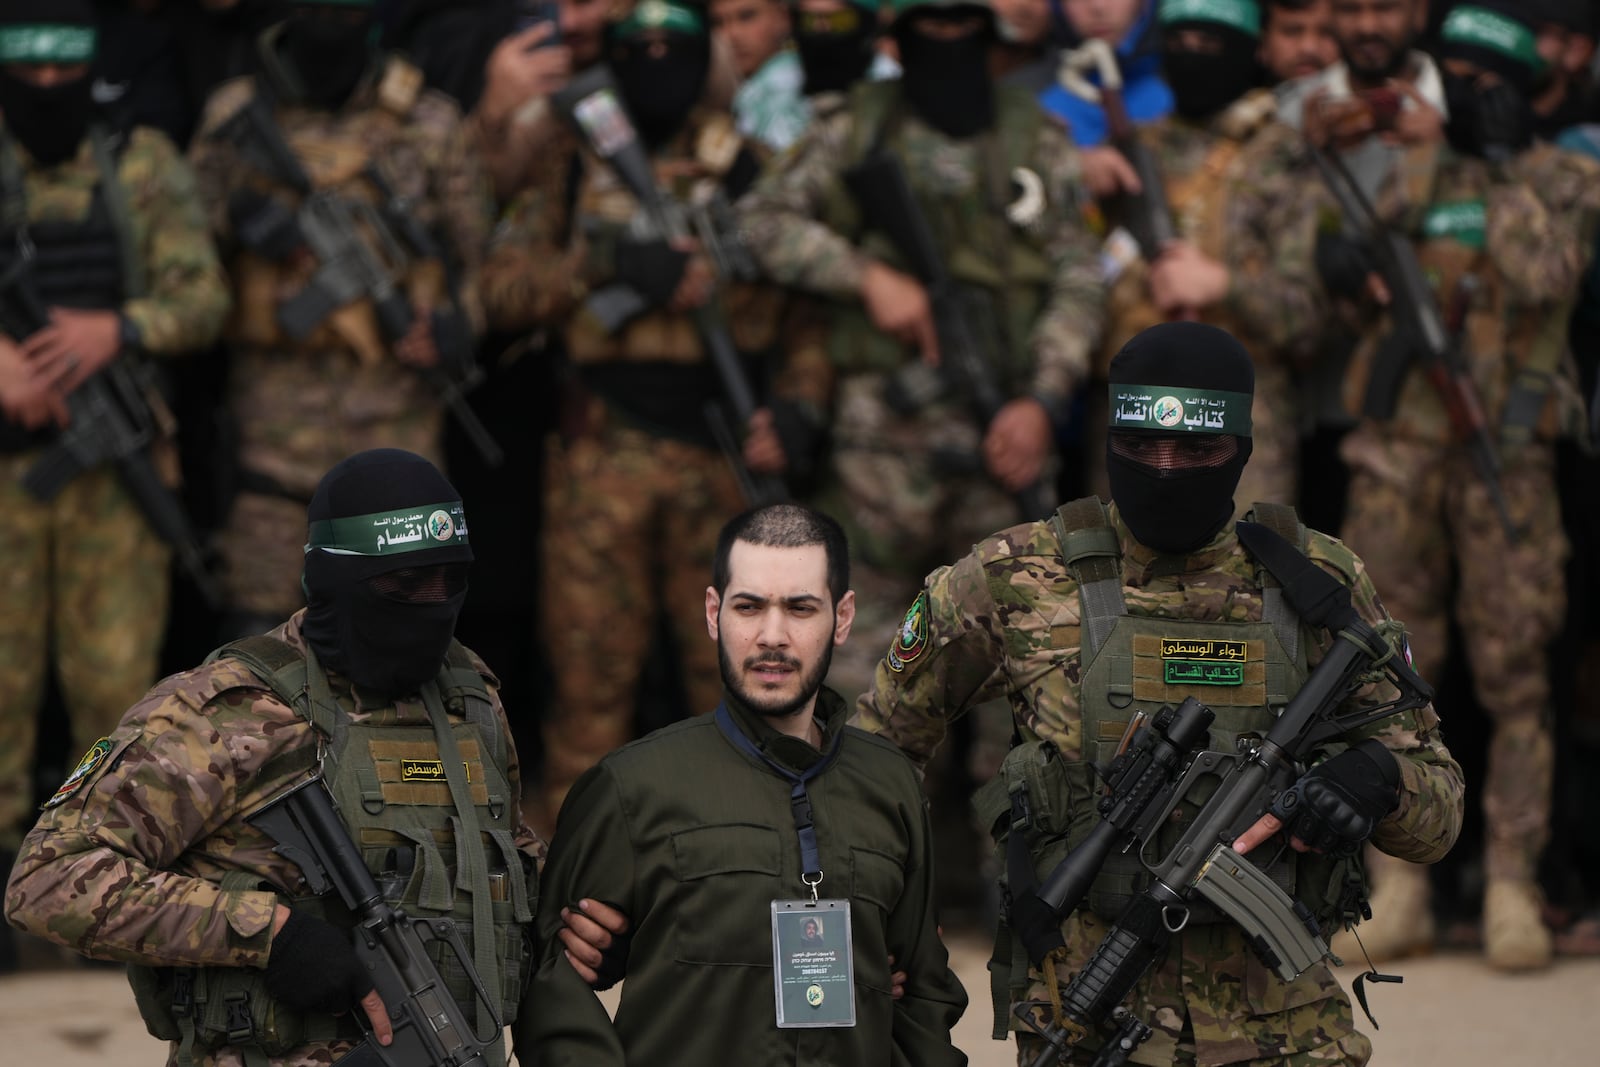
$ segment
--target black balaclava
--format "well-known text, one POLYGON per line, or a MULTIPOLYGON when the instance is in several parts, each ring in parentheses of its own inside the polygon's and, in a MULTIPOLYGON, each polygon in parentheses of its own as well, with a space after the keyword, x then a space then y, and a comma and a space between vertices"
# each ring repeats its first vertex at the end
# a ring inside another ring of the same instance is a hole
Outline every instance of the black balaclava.
POLYGON ((6 128, 36 162, 48 168, 74 157, 85 137, 94 112, 92 82, 87 72, 81 77, 49 87, 36 87, 13 75, 6 66, 38 64, 87 65, 95 58, 97 39, 93 10, 87 0, 9 0, 0 6, 0 107, 6 128))
POLYGON ((363 0, 298 0, 291 7, 289 20, 283 32, 283 53, 299 80, 307 105, 326 110, 336 110, 346 102, 360 83, 372 62, 375 13, 371 3, 363 0))
POLYGON ((906 99, 920 119, 946 135, 958 139, 970 137, 993 125, 994 117, 994 87, 988 64, 989 49, 995 38, 993 15, 987 7, 958 6, 940 9, 914 8, 896 22, 893 29, 899 48, 902 71, 901 85, 906 99), (979 12, 985 19, 979 31, 954 40, 939 40, 916 31, 916 22, 964 17, 979 12))
POLYGON ((1172 322, 1151 327, 1132 338, 1113 359, 1110 368, 1110 427, 1106 456, 1111 495, 1125 524, 1141 543, 1162 553, 1185 554, 1207 544, 1230 520, 1234 510, 1233 495, 1251 451, 1250 414, 1255 374, 1249 355, 1234 337, 1217 327, 1191 322, 1172 322), (1156 438, 1186 439, 1190 435, 1229 436, 1238 444, 1221 463, 1156 468, 1119 453, 1119 441, 1156 438))
POLYGON ((681 0, 650 0, 638 4, 627 18, 609 28, 607 53, 624 104, 645 144, 654 150, 668 142, 681 128, 704 93, 710 70, 710 40, 702 11, 681 0))
POLYGON ((1198 121, 1215 116, 1260 83, 1260 70, 1256 62, 1257 40, 1238 29, 1213 22, 1168 23, 1163 28, 1166 38, 1162 59, 1163 76, 1172 90, 1175 112, 1184 119, 1198 121), (1221 44, 1217 52, 1198 52, 1177 47, 1175 30, 1185 28, 1202 30, 1215 36, 1221 44))
POLYGON ((1441 27, 1438 50, 1441 61, 1464 60, 1480 73, 1465 75, 1444 71, 1441 76, 1449 118, 1445 130, 1450 145, 1461 153, 1494 160, 1506 159, 1530 145, 1534 135, 1534 115, 1528 98, 1536 75, 1544 66, 1537 52, 1536 34, 1521 5, 1497 0, 1481 0, 1453 8, 1441 27), (1491 80, 1479 76, 1485 70, 1497 76, 1491 80))
POLYGON ((825 14, 811 13, 796 8, 792 13, 792 36, 805 77, 804 90, 805 95, 844 91, 866 76, 873 62, 878 31, 876 12, 848 2, 842 10, 825 14))
POLYGON ((440 670, 466 596, 466 565, 473 559, 459 495, 437 468, 420 456, 394 448, 357 453, 336 465, 322 479, 308 508, 309 531, 303 582, 308 603, 302 633, 322 664, 344 675, 364 691, 392 699, 414 693, 440 670))

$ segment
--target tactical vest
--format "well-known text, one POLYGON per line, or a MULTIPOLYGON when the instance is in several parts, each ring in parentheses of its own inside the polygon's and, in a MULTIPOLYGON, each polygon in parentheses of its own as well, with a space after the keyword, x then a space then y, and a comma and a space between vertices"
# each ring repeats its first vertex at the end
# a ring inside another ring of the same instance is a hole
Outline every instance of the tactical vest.
MULTIPOLYGON (((451 301, 444 264, 422 257, 374 219, 381 195, 367 175, 380 151, 401 140, 422 89, 420 72, 402 58, 389 57, 376 80, 376 95, 355 137, 343 124, 316 123, 277 129, 315 191, 331 191, 353 208, 360 237, 414 308, 435 309, 451 301)), ((236 292, 234 311, 225 330, 229 344, 251 349, 350 352, 363 366, 377 366, 387 358, 392 342, 385 336, 372 300, 364 296, 335 309, 302 340, 292 339, 279 322, 279 306, 303 290, 323 264, 296 259, 288 263, 275 262, 242 248, 228 267, 236 292)), ((275 198, 291 198, 282 178, 252 167, 247 180, 257 191, 275 198)), ((259 75, 249 91, 267 98, 273 121, 277 121, 279 90, 267 73, 259 75)), ((403 197, 416 174, 386 173, 384 177, 403 197)), ((289 205, 298 210, 300 201, 296 195, 289 205)))
MULTIPOLYGON (((1486 163, 1443 153, 1432 168, 1411 174, 1407 197, 1412 206, 1400 223, 1414 242, 1418 262, 1432 287, 1447 328, 1458 332, 1458 347, 1492 432, 1503 444, 1581 435, 1583 402, 1577 390, 1575 368, 1568 357, 1566 327, 1576 295, 1556 305, 1527 306, 1514 301, 1487 250, 1489 193, 1496 181, 1486 163)), ((1455 439, 1447 410, 1429 380, 1421 357, 1413 359, 1388 417, 1383 412, 1383 401, 1368 391, 1378 361, 1402 358, 1399 346, 1391 342, 1361 345, 1352 361, 1344 396, 1350 414, 1378 418, 1398 437, 1441 444, 1455 439)))
MULTIPOLYGON (((1081 628, 1079 702, 1082 732, 1081 758, 1068 761, 1052 743, 1023 735, 1008 755, 999 775, 975 797, 974 806, 1006 850, 1007 880, 1030 892, 1102 821, 1096 804, 1104 791, 1094 765, 1110 762, 1139 712, 1150 717, 1192 695, 1214 711, 1207 748, 1233 754, 1240 744, 1260 739, 1309 676, 1307 649, 1310 636, 1273 575, 1258 566, 1263 605, 1261 622, 1154 618, 1129 614, 1124 597, 1121 545, 1101 502, 1093 496, 1066 504, 1050 519, 1065 564, 1079 591, 1081 628)), ((1364 873, 1359 855, 1344 859, 1263 848, 1272 861, 1263 869, 1282 890, 1306 904, 1327 934, 1365 899, 1364 873)), ((1113 852, 1090 887, 1085 905, 1109 925, 1152 879, 1139 854, 1113 852)), ((1023 946, 1001 922, 990 966, 997 1036, 1004 1037, 1006 1006, 1025 988, 1028 962, 1023 946)), ((1210 796, 1216 783, 1203 777, 1179 803, 1144 855, 1152 863, 1164 858, 1210 796)), ((1251 517, 1303 551, 1306 534, 1292 507, 1257 502, 1251 517)), ((1198 924, 1226 921, 1212 905, 1196 901, 1188 922, 1198 924)), ((1236 834, 1255 821, 1259 811, 1252 805, 1232 829, 1236 834)))
MULTIPOLYGON (((956 196, 934 194, 917 167, 908 165, 905 173, 942 253, 953 281, 989 296, 1001 347, 1001 387, 1012 396, 1025 390, 1034 364, 1029 343, 1036 320, 1047 302, 1055 271, 1039 226, 1014 225, 1007 216, 1015 173, 1025 170, 1037 179, 1037 140, 1044 117, 1031 93, 997 85, 995 126, 980 137, 977 155, 981 172, 972 185, 956 196)), ((836 307, 828 348, 836 365, 844 372, 891 372, 910 361, 908 346, 876 329, 859 300, 836 307)), ((856 165, 881 146, 898 154, 905 103, 896 82, 859 83, 850 93, 851 135, 844 168, 856 165)), ((903 272, 911 272, 889 237, 871 227, 838 176, 823 197, 821 221, 836 233, 852 237, 863 254, 903 272)), ((1045 214, 1066 210, 1066 204, 1045 204, 1045 214)))
MULTIPOLYGON (((525 929, 532 922, 537 884, 514 840, 516 803, 507 778, 505 741, 483 680, 463 648, 453 641, 442 672, 421 690, 428 720, 400 719, 392 705, 356 723, 331 696, 316 660, 269 636, 234 641, 207 658, 237 660, 316 728, 324 779, 386 901, 413 916, 454 920, 485 988, 498 996, 502 1021, 513 1022, 533 961, 525 929)), ((266 991, 263 971, 255 968, 129 968, 141 1015, 153 1037, 179 1042, 179 1067, 192 1067, 198 1053, 227 1045, 241 1048, 252 1067, 311 1042, 360 1039, 352 1017, 301 1012, 274 1000, 266 991)), ((491 1027, 462 966, 441 940, 426 946, 455 999, 483 1037, 491 1027)), ((283 900, 287 905, 352 929, 356 921, 336 894, 283 900)), ((249 872, 233 872, 221 881, 224 892, 274 888, 249 872)), ((504 1067, 497 1054, 489 1067, 504 1067)), ((310 771, 312 753, 302 753, 310 771)))
MULTIPOLYGON (((88 133, 99 181, 90 195, 88 209, 81 219, 30 220, 25 174, 11 137, 0 133, 0 276, 20 267, 24 246, 32 246, 28 266, 38 295, 44 305, 89 310, 120 309, 125 301, 145 294, 144 265, 135 240, 129 204, 117 170, 117 155, 126 142, 93 125, 88 133)), ((25 450, 55 438, 54 431, 24 431, 0 415, 0 454, 25 450)))

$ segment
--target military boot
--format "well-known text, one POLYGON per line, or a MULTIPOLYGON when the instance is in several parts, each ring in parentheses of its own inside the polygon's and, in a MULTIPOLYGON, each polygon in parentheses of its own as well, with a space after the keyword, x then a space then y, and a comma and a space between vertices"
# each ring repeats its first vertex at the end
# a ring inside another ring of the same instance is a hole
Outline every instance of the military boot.
POLYGON ((1494 879, 1487 884, 1482 915, 1485 954, 1491 966, 1503 971, 1518 972, 1543 969, 1551 963, 1553 950, 1552 935, 1542 919, 1542 893, 1533 881, 1494 879))
POLYGON ((1435 925, 1431 905, 1431 886, 1428 867, 1396 859, 1369 847, 1366 860, 1368 873, 1372 886, 1370 901, 1373 918, 1359 926, 1360 945, 1350 931, 1340 930, 1329 947, 1348 964, 1357 964, 1369 957, 1374 964, 1432 951, 1435 935, 1435 925))

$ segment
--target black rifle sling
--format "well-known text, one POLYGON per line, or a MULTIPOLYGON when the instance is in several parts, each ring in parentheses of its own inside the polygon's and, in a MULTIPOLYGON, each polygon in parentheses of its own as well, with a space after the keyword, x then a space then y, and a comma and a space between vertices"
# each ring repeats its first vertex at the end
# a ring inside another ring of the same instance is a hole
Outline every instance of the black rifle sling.
POLYGON ((1265 525, 1251 522, 1239 522, 1235 528, 1241 543, 1282 587, 1285 600, 1307 623, 1336 633, 1357 617, 1348 587, 1316 566, 1298 549, 1265 525))

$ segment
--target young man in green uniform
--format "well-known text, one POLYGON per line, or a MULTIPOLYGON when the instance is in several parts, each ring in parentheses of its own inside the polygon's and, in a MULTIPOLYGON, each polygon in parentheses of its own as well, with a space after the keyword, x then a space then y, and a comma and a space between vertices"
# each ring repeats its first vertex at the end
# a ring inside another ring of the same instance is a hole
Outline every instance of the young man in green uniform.
POLYGON ((893 747, 845 725, 846 702, 822 684, 833 650, 848 638, 855 613, 844 536, 833 520, 794 505, 777 505, 742 514, 723 529, 705 602, 706 625, 721 664, 725 696, 717 711, 666 728, 610 754, 577 782, 567 798, 546 870, 539 924, 549 941, 528 997, 537 1006, 517 1039, 545 1064, 708 1063, 732 1055, 742 1064, 846 1067, 906 1063, 937 1067, 967 1062, 949 1038, 967 998, 949 966, 934 917, 928 819, 916 772, 893 747), (627 914, 633 929, 616 1023, 563 955, 563 912, 584 897, 607 902, 627 914), (903 998, 892 994, 891 959, 906 972, 903 998), (815 920, 820 945, 806 942, 806 919, 815 920))

